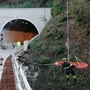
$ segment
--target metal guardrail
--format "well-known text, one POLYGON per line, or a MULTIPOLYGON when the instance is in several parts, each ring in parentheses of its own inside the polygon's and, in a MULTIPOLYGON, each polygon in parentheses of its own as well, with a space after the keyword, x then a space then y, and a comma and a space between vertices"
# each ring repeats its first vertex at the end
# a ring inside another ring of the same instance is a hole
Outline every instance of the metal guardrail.
POLYGON ((12 57, 13 65, 13 69, 15 78, 16 84, 16 89, 19 90, 23 90, 21 86, 19 78, 18 73, 19 70, 14 58, 15 57, 12 57))
POLYGON ((17 90, 32 90, 29 84, 23 71, 21 66, 19 66, 18 62, 15 55, 20 53, 20 51, 21 53, 23 49, 21 47, 19 48, 18 46, 18 49, 16 49, 14 54, 12 54, 13 67, 15 76, 16 84, 16 86, 17 90))
MULTIPOLYGON (((18 65, 18 60, 17 62, 16 56, 19 55, 19 54, 24 52, 24 46, 20 46, 18 47, 17 47, 13 50, 15 50, 14 54, 12 54, 13 67, 15 76, 16 84, 16 86, 17 90, 32 90, 29 84, 23 71, 21 66, 18 65)), ((39 36, 40 35, 36 35, 35 37, 30 40, 27 44, 27 49, 28 47, 32 40, 33 40, 39 36)))

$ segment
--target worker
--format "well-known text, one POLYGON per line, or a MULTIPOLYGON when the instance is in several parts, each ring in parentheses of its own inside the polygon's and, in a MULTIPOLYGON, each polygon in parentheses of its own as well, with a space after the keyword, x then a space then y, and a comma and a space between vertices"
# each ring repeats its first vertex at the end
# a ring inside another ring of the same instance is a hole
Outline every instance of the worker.
POLYGON ((17 46, 21 46, 21 42, 19 40, 17 43, 17 46))
POLYGON ((0 33, 0 41, 4 40, 3 39, 3 34, 0 33))
POLYGON ((13 46, 13 50, 15 48, 16 44, 14 41, 12 44, 13 46))
POLYGON ((75 72, 74 73, 73 68, 75 68, 75 66, 71 64, 67 61, 67 58, 63 58, 63 63, 61 65, 62 72, 66 74, 67 82, 69 81, 70 75, 71 73, 72 75, 75 83, 76 81, 77 83, 75 72))

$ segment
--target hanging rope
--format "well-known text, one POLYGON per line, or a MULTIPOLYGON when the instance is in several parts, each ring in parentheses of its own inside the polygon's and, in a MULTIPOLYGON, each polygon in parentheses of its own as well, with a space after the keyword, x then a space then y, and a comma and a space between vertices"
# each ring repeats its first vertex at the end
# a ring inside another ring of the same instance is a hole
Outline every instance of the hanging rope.
POLYGON ((68 10, 69 6, 68 8, 69 5, 68 0, 67 1, 67 38, 66 45, 68 52, 68 58, 67 58, 69 62, 70 60, 70 52, 69 39, 69 30, 68 17, 68 10))
MULTIPOLYGON (((69 34, 69 19, 68 21, 69 17, 68 15, 69 5, 69 0, 67 0, 67 5, 66 3, 67 11, 67 28, 66 32, 67 36, 66 43, 65 45, 67 49, 67 53, 68 57, 67 56, 68 62, 69 62, 73 65, 78 69, 84 69, 88 67, 88 64, 83 62, 77 57, 75 56, 76 61, 74 62, 75 61, 71 62, 70 61, 70 48, 69 37, 70 39, 69 34)), ((55 62, 55 66, 59 66, 64 62, 60 60, 55 62)))
POLYGON ((21 57, 23 56, 18 56, 17 60, 21 60, 29 64, 37 65, 42 66, 50 66, 54 65, 54 63, 48 64, 44 64, 32 62, 29 62, 29 59, 23 58, 21 57))

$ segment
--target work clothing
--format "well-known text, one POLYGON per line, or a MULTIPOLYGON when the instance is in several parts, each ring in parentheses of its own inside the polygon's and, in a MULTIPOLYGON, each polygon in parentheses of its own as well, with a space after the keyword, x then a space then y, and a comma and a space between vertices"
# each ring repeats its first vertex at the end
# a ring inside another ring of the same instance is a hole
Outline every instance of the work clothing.
POLYGON ((69 78, 70 72, 73 76, 74 81, 76 81, 76 76, 74 71, 73 70, 74 66, 68 62, 66 61, 64 61, 61 66, 62 70, 62 72, 66 74, 67 81, 68 83, 70 76, 69 78))
POLYGON ((19 40, 17 43, 17 46, 21 46, 21 42, 19 40))

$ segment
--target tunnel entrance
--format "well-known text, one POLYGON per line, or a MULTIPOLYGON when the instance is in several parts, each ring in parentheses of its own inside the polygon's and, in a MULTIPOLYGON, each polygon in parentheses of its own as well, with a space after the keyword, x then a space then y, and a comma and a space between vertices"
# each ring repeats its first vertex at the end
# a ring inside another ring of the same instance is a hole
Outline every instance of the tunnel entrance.
POLYGON ((14 42, 21 41, 19 42, 23 43, 23 41, 32 39, 32 38, 38 34, 38 31, 36 27, 29 21, 22 19, 16 19, 9 21, 3 28, 1 32, 3 35, 3 41, 14 42))

